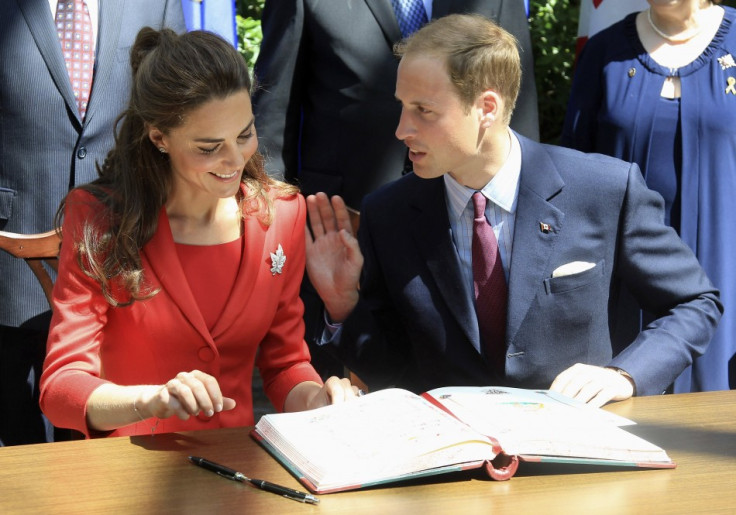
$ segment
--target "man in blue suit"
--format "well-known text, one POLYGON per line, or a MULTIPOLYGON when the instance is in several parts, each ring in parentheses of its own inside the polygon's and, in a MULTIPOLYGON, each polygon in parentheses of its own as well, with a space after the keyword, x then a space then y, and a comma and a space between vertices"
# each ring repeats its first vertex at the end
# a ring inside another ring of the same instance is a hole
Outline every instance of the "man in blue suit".
MULTIPOLYGON (((22 233, 36 233, 51 230, 58 205, 70 188, 97 178, 96 163, 102 162, 113 143, 114 122, 127 103, 131 78, 129 51, 137 33, 144 26, 159 28, 166 26, 180 32, 185 30, 181 0, 138 0, 110 1, 86 0, 94 43, 94 71, 89 101, 84 117, 80 114, 65 63, 55 21, 58 2, 53 0, 3 0, 0 4, 0 230, 22 233)), ((0 406, 0 446, 52 440, 52 429, 42 417, 38 404, 37 382, 44 355, 49 321, 49 308, 40 286, 24 262, 0 251, 0 406)))
POLYGON ((637 166, 614 159, 536 143, 509 129, 508 124, 519 90, 519 55, 513 38, 494 23, 476 16, 452 15, 430 23, 396 49, 401 58, 395 94, 403 109, 395 135, 408 146, 415 171, 368 196, 363 203, 358 241, 353 238, 343 199, 320 194, 307 198, 313 238, 308 238, 308 273, 325 303, 327 324, 321 343, 335 347, 344 362, 373 388, 394 385, 418 392, 445 385, 505 385, 532 388, 549 388, 596 405, 637 395, 661 394, 708 344, 723 311, 718 294, 687 247, 663 222, 661 197, 647 188, 637 166), (488 317, 476 314, 489 298, 483 291, 475 301, 475 267, 489 252, 487 247, 476 257, 473 225, 478 223, 492 226, 502 267, 502 312, 500 352, 486 350, 488 317), (620 302, 623 285, 629 287, 641 306, 658 317, 637 335, 630 317, 639 307, 620 302), (489 202, 474 215, 472 196, 478 191, 489 202))
MULTIPOLYGON (((321 1, 317 0, 266 0, 263 15, 263 40, 255 67, 256 82, 260 85, 254 92, 253 103, 259 140, 269 174, 298 184, 304 195, 320 192, 340 196, 353 208, 359 208, 365 195, 398 178, 410 167, 405 146, 393 136, 401 109, 394 97, 397 61, 392 51, 393 45, 414 29, 400 22, 400 1, 394 0, 321 1)), ((439 18, 452 13, 476 13, 492 19, 517 38, 521 50, 523 103, 515 110, 511 125, 516 131, 532 139, 539 139, 537 103, 530 32, 523 3, 518 0, 412 0, 422 8, 426 19, 439 18)), ((306 330, 314 365, 324 378, 342 371, 342 366, 309 342, 319 324, 322 307, 312 287, 305 281, 301 294, 305 307, 306 330)))

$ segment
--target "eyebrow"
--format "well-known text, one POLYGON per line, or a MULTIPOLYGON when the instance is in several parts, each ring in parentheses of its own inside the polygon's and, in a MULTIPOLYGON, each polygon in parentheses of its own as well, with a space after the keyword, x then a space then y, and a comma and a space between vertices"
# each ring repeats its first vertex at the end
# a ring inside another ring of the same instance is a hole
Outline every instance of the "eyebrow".
MULTIPOLYGON (((412 106, 432 106, 436 105, 436 102, 424 99, 420 99, 409 102, 405 105, 412 106)), ((394 94, 394 99, 398 102, 402 104, 404 104, 404 103, 400 98, 395 95, 394 94)))
MULTIPOLYGON (((193 141, 200 143, 218 143, 224 141, 224 138, 197 138, 193 141)), ((252 127, 254 123, 254 118, 252 118, 248 124, 241 130, 241 133, 248 131, 252 127)))

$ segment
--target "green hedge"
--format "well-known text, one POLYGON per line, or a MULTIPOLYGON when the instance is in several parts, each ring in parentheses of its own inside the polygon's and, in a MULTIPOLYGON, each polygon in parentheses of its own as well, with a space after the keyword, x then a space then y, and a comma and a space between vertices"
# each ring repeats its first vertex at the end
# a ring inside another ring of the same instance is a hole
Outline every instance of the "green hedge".
POLYGON ((537 89, 540 124, 540 139, 545 142, 557 142, 561 131, 572 78, 579 13, 579 0, 545 0, 539 1, 531 0, 530 5, 530 28, 535 64, 535 76, 537 89))

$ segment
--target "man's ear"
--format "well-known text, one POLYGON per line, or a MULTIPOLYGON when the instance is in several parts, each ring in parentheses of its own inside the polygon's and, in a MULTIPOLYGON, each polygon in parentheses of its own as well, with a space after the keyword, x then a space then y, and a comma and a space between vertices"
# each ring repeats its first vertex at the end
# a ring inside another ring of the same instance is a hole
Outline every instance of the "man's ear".
POLYGON ((497 119, 501 118, 501 114, 503 107, 503 100, 494 90, 486 90, 480 95, 479 99, 481 114, 481 128, 490 128, 497 119))
POLYGON ((157 148, 162 152, 166 152, 166 145, 164 139, 164 135, 161 131, 154 127, 150 126, 148 128, 148 135, 150 140, 154 145, 157 148))

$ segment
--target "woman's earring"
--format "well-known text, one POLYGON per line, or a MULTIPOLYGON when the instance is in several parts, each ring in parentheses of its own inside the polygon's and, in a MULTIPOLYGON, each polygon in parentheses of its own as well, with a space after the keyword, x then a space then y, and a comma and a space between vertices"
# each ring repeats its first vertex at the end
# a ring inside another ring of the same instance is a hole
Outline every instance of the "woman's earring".
POLYGON ((166 149, 162 146, 163 147, 158 147, 158 150, 162 153, 167 153, 166 149))

